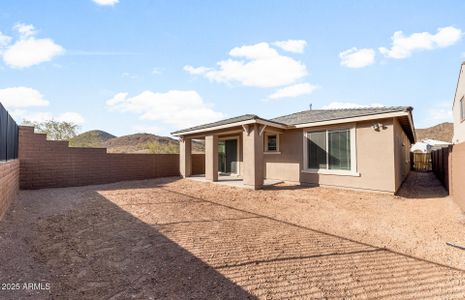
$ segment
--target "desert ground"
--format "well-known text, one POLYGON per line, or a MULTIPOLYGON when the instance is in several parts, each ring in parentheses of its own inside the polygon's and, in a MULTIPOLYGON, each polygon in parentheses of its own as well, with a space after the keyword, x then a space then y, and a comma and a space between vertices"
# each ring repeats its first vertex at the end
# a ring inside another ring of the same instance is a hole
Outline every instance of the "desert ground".
POLYGON ((412 173, 397 196, 387 194, 322 187, 305 187, 281 184, 257 191, 175 178, 165 178, 86 187, 21 191, 18 198, 0 224, 0 283, 28 282, 50 283, 50 290, 0 290, 0 298, 63 299, 241 299, 322 298, 465 299, 465 251, 448 246, 446 242, 465 245, 465 217, 431 173, 412 173))

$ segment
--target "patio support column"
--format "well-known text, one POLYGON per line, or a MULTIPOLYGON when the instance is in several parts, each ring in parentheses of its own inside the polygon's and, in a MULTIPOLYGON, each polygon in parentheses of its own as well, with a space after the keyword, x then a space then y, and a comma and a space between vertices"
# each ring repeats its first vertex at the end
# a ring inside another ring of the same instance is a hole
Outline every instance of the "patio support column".
POLYGON ((191 138, 182 137, 180 141, 180 156, 179 154, 180 160, 180 173, 183 178, 184 178, 188 177, 192 175, 191 152, 192 142, 191 138))
POLYGON ((259 189, 262 188, 264 181, 264 159, 263 155, 264 150, 263 137, 260 133, 261 132, 261 128, 259 124, 251 124, 244 126, 243 137, 243 184, 246 185, 251 186, 255 189, 259 189))
POLYGON ((218 136, 214 135, 206 135, 205 138, 205 179, 212 181, 218 181, 218 136))

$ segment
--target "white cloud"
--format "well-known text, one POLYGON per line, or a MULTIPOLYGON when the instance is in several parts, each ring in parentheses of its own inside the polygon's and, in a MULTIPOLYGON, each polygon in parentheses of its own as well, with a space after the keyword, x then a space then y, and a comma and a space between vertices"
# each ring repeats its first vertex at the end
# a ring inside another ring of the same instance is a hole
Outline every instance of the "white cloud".
POLYGON ((104 6, 112 6, 120 2, 118 1, 120 0, 93 0, 96 4, 104 6))
POLYGON ((189 90, 185 91, 177 90, 171 90, 164 93, 148 91, 148 90, 132 97, 128 97, 128 93, 118 93, 112 98, 106 101, 106 105, 110 109, 122 112, 130 112, 140 115, 140 119, 147 120, 160 121, 169 125, 173 125, 177 128, 183 128, 205 123, 212 122, 225 117, 222 113, 214 111, 210 106, 205 103, 199 94, 195 91, 189 90))
POLYGON ((402 31, 395 32, 391 38, 392 40, 391 49, 383 47, 379 48, 379 51, 386 57, 397 59, 402 59, 411 56, 414 51, 421 50, 429 50, 451 46, 460 40, 463 34, 461 29, 450 26, 447 27, 438 28, 436 35, 428 32, 414 33, 406 37, 402 31))
POLYGON ((77 125, 81 125, 86 121, 79 113, 73 112, 66 112, 62 114, 56 115, 51 114, 53 113, 47 112, 33 112, 17 109, 10 112, 13 118, 19 123, 21 123, 26 120, 32 122, 43 122, 51 120, 54 120, 62 122, 64 121, 73 123, 77 125))
POLYGON ((128 93, 125 93, 121 92, 116 94, 112 98, 106 101, 106 105, 110 108, 112 108, 126 101, 126 97, 128 96, 128 93))
POLYGON ((207 73, 207 72, 212 69, 205 67, 194 67, 190 65, 185 65, 183 69, 187 72, 193 75, 199 75, 207 73))
POLYGON ((2 56, 5 63, 9 66, 15 68, 24 68, 52 60, 56 56, 64 53, 63 47, 57 44, 51 38, 36 38, 35 36, 37 32, 33 25, 20 23, 13 26, 14 30, 18 32, 19 38, 11 45, 11 38, 0 37, 0 44, 2 39, 7 46, 2 52, 2 56))
POLYGON ((384 105, 382 104, 377 103, 367 104, 362 104, 347 102, 331 102, 331 103, 322 107, 322 109, 341 109, 360 108, 369 108, 384 107, 384 105))
POLYGON ((122 78, 134 79, 138 79, 140 76, 136 74, 127 72, 123 72, 121 75, 122 78))
POLYGON ((286 51, 296 53, 303 53, 307 43, 305 40, 289 40, 285 41, 277 41, 272 44, 286 51))
POLYGON ((236 82, 246 86, 266 88, 273 87, 277 87, 292 84, 308 74, 306 67, 303 63, 290 57, 281 55, 266 42, 262 42, 254 45, 249 45, 233 48, 229 53, 231 58, 217 62, 218 68, 214 69, 205 67, 199 67, 185 66, 184 69, 191 74, 195 74, 202 75, 214 81, 226 83, 232 83, 236 82))
POLYGON ((370 65, 375 62, 375 50, 368 48, 359 49, 354 47, 339 53, 339 56, 341 60, 340 65, 350 68, 362 68, 370 65))
POLYGON ((31 66, 52 60, 56 56, 64 52, 64 49, 60 45, 56 44, 50 39, 39 39, 31 38, 26 40, 21 40, 17 42, 8 48, 6 50, 3 55, 4 62, 11 67, 20 68, 30 67, 31 66))
POLYGON ((11 43, 12 38, 10 36, 6 35, 1 32, 0 33, 0 50, 1 52, 1 48, 5 47, 9 44, 11 43))
POLYGON ((12 87, 10 88, 0 89, 0 102, 8 109, 24 108, 38 106, 48 106, 49 102, 45 100, 42 94, 38 91, 34 89, 27 87, 12 87))
POLYGON ((34 36, 37 32, 34 26, 31 24, 18 23, 12 28, 16 31, 17 31, 20 36, 20 38, 24 39, 27 38, 34 36))
POLYGON ((317 86, 309 84, 310 83, 300 83, 302 84, 297 84, 289 86, 286 87, 278 90, 269 96, 270 99, 288 98, 301 96, 304 95, 312 93, 316 88, 317 90, 317 86))
POLYGON ((74 112, 65 112, 65 113, 58 115, 55 119, 62 122, 64 121, 73 123, 79 125, 83 124, 85 121, 84 117, 78 113, 74 112))

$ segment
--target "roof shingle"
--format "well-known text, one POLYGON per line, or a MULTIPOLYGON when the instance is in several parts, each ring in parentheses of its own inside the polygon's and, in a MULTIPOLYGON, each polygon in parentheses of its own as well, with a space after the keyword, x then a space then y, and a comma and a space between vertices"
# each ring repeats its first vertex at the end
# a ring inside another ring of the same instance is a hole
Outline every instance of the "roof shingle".
POLYGON ((334 109, 328 110, 324 109, 318 110, 308 110, 295 113, 271 119, 271 121, 279 122, 288 125, 296 125, 301 124, 318 122, 364 116, 393 112, 409 111, 413 108, 406 106, 396 106, 394 107, 387 107, 365 108, 343 109, 334 109))
POLYGON ((410 111, 413 109, 408 106, 394 106, 392 107, 360 108, 350 109, 334 109, 328 110, 324 109, 316 110, 308 110, 277 117, 269 120, 261 118, 259 116, 252 114, 247 114, 210 123, 200 125, 173 132, 172 134, 177 135, 193 131, 200 130, 251 120, 261 120, 276 123, 282 125, 286 125, 291 126, 300 124, 311 123, 334 120, 373 115, 392 112, 410 111))
POLYGON ((193 131, 196 130, 207 129, 213 127, 225 125, 234 123, 239 122, 251 120, 260 118, 256 115, 252 114, 246 114, 239 116, 235 117, 221 120, 216 122, 209 123, 196 126, 172 132, 172 134, 179 134, 185 132, 193 131))

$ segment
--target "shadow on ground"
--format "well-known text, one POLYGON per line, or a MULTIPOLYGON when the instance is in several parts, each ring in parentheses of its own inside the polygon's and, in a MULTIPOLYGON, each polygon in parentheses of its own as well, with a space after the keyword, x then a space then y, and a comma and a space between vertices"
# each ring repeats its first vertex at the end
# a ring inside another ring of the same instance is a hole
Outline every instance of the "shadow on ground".
POLYGON ((406 198, 424 199, 433 198, 440 198, 447 197, 449 192, 444 188, 440 182, 435 176, 433 172, 417 172, 411 171, 399 190, 397 194, 398 196, 406 198))
MULTIPOLYGON (((52 286, 51 293, 45 292, 32 293, 37 298, 93 299, 97 298, 114 299, 140 298, 147 299, 233 299, 262 298, 272 299, 293 298, 362 298, 423 299, 434 298, 463 299, 465 295, 465 273, 457 270, 333 235, 303 227, 215 202, 194 197, 172 189, 175 179, 133 182, 102 186, 24 192, 7 218, 0 226, 0 232, 6 240, 0 245, 3 252, 0 258, 0 282, 22 280, 49 281, 52 286), (63 208, 56 208, 63 200, 72 204, 63 208), (17 246, 15 251, 5 252, 8 242, 11 247, 17 246), (26 261, 15 259, 22 256, 30 257, 26 261), (47 207, 55 207, 52 215, 47 207)), ((31 293, 0 292, 0 296, 15 298, 31 293)))

